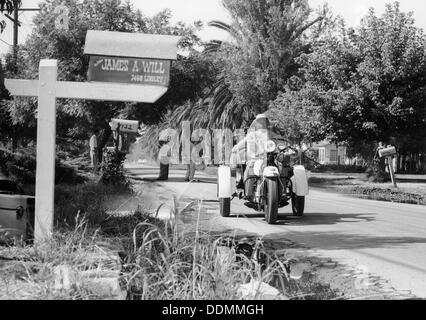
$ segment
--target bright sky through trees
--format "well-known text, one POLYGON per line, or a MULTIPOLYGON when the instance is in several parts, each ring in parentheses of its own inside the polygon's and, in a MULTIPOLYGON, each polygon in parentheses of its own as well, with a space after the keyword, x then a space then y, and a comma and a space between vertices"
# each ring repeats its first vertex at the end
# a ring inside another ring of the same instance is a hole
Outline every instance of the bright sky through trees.
MULTIPOLYGON (((165 8, 170 8, 174 16, 173 21, 183 21, 187 23, 200 20, 206 23, 211 20, 217 20, 228 21, 226 10, 221 6, 221 0, 133 0, 132 2, 147 15, 152 15, 165 8)), ((378 13, 383 13, 386 3, 393 2, 389 0, 358 0, 355 2, 351 2, 339 0, 327 0, 334 12, 344 17, 349 27, 358 25, 360 20, 368 11, 368 7, 374 7, 378 13)), ((426 1, 422 0, 400 0, 402 11, 414 11, 416 21, 418 26, 426 30, 426 1)), ((23 25, 20 29, 20 42, 22 42, 31 31, 32 25, 32 17, 34 13, 30 12, 21 12, 20 19, 23 25)), ((7 23, 7 29, 0 36, 0 54, 6 53, 9 48, 8 44, 13 42, 13 32, 12 23, 6 19, 7 23)), ((200 34, 203 40, 218 39, 222 39, 227 36, 225 32, 221 32, 216 28, 212 28, 206 27, 200 34)), ((23 7, 36 7, 39 0, 23 0, 23 7)), ((314 8, 324 2, 324 0, 308 0, 314 8)))

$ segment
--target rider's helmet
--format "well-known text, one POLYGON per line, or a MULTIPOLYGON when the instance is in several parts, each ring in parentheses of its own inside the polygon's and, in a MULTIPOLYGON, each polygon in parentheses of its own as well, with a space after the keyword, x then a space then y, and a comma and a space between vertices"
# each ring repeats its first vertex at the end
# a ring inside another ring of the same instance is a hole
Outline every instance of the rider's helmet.
POLYGON ((268 117, 264 114, 259 114, 256 118, 252 123, 250 127, 250 130, 263 130, 261 129, 268 130, 270 127, 270 125, 268 117))

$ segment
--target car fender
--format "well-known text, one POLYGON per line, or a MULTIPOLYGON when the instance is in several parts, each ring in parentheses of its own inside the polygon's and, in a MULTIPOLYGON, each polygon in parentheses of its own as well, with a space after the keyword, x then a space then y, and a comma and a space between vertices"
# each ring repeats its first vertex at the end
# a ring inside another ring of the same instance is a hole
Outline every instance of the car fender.
POLYGON ((0 234, 4 234, 8 233, 11 237, 20 238, 22 235, 26 240, 27 228, 27 224, 31 223, 29 215, 28 199, 35 199, 31 196, 19 195, 5 195, 1 194, 0 197, 0 234), (21 218, 17 218, 16 209, 21 206, 26 214, 21 218))
POLYGON ((309 192, 308 180, 305 168, 302 166, 294 166, 294 174, 292 178, 291 179, 292 183, 293 191, 298 196, 306 196, 310 193, 309 192))

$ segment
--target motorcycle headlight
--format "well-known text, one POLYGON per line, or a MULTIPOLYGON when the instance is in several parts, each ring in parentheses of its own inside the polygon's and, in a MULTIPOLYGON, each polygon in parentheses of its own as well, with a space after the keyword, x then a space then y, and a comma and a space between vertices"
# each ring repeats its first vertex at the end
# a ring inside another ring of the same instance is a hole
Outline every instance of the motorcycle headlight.
POLYGON ((269 152, 274 152, 276 149, 276 145, 274 141, 270 140, 269 140, 266 145, 266 152, 271 153, 269 152))

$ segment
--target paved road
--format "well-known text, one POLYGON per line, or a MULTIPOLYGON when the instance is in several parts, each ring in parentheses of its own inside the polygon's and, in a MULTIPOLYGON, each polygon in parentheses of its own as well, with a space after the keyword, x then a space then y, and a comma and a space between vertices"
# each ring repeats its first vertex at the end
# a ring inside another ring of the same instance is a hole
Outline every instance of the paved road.
MULTIPOLYGON (((184 171, 172 171, 168 182, 157 183, 155 184, 185 199, 202 199, 206 201, 208 214, 212 216, 212 222, 245 232, 253 233, 270 238, 283 238, 291 240, 314 250, 317 255, 331 258, 352 268, 360 266, 367 267, 370 274, 378 276, 388 281, 396 290, 413 294, 426 299, 426 206, 421 206, 374 201, 352 198, 328 192, 312 190, 307 198, 306 215, 302 218, 291 217, 290 208, 280 209, 279 223, 275 225, 267 225, 262 216, 245 207, 241 200, 234 200, 231 207, 232 217, 226 219, 219 216, 217 203, 213 202, 216 198, 215 176, 199 173, 197 176, 202 182, 188 184, 183 182, 184 171)), ((133 175, 142 179, 155 178, 158 169, 153 168, 131 169, 133 175)))

